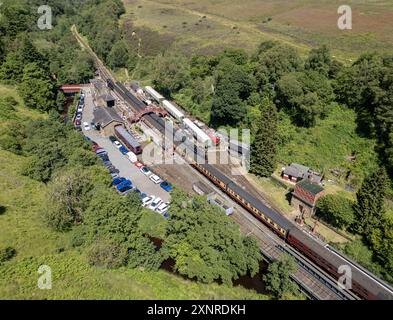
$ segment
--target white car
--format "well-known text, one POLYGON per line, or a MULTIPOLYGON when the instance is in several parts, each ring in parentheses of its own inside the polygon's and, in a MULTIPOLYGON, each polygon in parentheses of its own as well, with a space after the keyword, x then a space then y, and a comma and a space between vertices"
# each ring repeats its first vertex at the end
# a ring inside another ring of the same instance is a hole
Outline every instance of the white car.
POLYGON ((162 182, 163 180, 158 176, 154 174, 153 174, 149 177, 151 181, 152 181, 156 184, 158 184, 162 182))
POLYGON ((88 122, 83 122, 84 129, 87 131, 91 129, 91 128, 88 122))
POLYGON ((77 109, 77 112, 82 112, 83 110, 83 106, 81 105, 79 105, 77 109))
POLYGON ((137 162, 138 161, 137 157, 134 153, 130 151, 130 152, 127 153, 127 156, 130 162, 133 163, 137 162))
POLYGON ((142 199, 142 206, 145 207, 149 205, 155 200, 155 196, 149 196, 142 199))
POLYGON ((118 147, 118 149, 122 147, 122 145, 119 141, 116 140, 112 143, 114 144, 117 149, 118 147))
POLYGON ((151 172, 148 167, 145 166, 140 169, 140 170, 144 175, 148 176, 152 173, 151 172))
POLYGON ((169 203, 162 203, 162 204, 158 206, 156 210, 158 213, 163 215, 164 214, 168 211, 169 207, 169 203))
POLYGON ((162 200, 158 197, 156 198, 150 203, 149 208, 150 209, 154 211, 155 211, 162 202, 162 200))

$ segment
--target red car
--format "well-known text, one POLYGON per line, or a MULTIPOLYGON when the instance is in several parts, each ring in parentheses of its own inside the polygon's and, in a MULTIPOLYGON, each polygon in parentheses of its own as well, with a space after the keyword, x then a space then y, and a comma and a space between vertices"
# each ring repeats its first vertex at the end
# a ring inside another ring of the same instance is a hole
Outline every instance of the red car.
POLYGON ((81 125, 81 121, 77 119, 77 121, 76 119, 74 124, 77 126, 80 126, 81 125))
POLYGON ((93 144, 92 147, 92 148, 95 153, 98 149, 102 149, 101 148, 98 144, 93 144))
POLYGON ((137 160, 134 164, 136 167, 140 169, 141 168, 144 166, 143 163, 142 163, 138 161, 137 160))

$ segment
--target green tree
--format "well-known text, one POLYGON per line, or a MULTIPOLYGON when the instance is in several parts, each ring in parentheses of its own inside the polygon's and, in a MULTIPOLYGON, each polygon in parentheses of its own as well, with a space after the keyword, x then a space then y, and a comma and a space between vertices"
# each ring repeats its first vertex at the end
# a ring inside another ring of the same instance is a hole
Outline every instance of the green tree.
POLYGON ((361 187, 357 193, 357 202, 354 206, 354 215, 355 213, 354 227, 357 232, 364 235, 368 240, 374 230, 380 226, 385 210, 384 205, 384 201, 389 181, 385 168, 380 168, 380 169, 372 173, 364 179, 361 187))
POLYGON ((250 163, 250 171, 260 176, 267 177, 271 176, 275 169, 277 164, 277 146, 279 141, 277 125, 277 111, 274 104, 266 98, 263 104, 260 118, 258 123, 258 127, 253 141, 251 146, 250 163))
POLYGON ((291 295, 298 295, 299 289, 297 285, 290 277, 297 270, 297 266, 294 258, 286 254, 283 254, 280 259, 270 264, 268 268, 267 274, 262 277, 266 283, 266 288, 273 293, 273 294, 277 299, 281 299, 286 296, 291 295))
POLYGON ((166 240, 162 248, 175 260, 175 268, 179 273, 206 283, 210 283, 217 279, 226 284, 230 284, 232 280, 248 273, 255 275, 258 270, 261 257, 255 238, 242 236, 237 226, 216 207, 210 206, 204 197, 189 197, 181 191, 175 190, 172 195, 171 214, 169 221, 166 240))
POLYGON ((18 87, 18 91, 23 99, 26 106, 31 108, 36 109, 43 111, 47 111, 53 108, 55 100, 54 88, 53 84, 51 80, 43 69, 39 67, 36 63, 32 63, 26 65, 24 69, 22 80, 18 87))
POLYGON ((189 68, 189 64, 185 57, 171 52, 166 52, 166 53, 158 55, 154 61, 154 72, 153 83, 157 88, 157 90, 168 96, 172 94, 176 93, 183 88, 186 87, 190 80, 189 68))
POLYGON ((324 220, 333 225, 340 228, 346 228, 350 226, 354 222, 353 203, 351 200, 339 195, 332 195, 330 194, 325 196, 318 200, 317 207, 319 210, 318 215, 322 216, 324 220))
POLYGON ((253 80, 243 67, 237 65, 228 58, 221 61, 217 68, 215 79, 215 90, 212 103, 211 112, 211 117, 210 121, 212 125, 216 127, 220 125, 229 125, 234 126, 244 119, 246 112, 246 101, 253 90, 254 86, 253 80))
POLYGON ((0 248, 0 265, 7 261, 12 259, 16 254, 16 250, 14 248, 10 247, 0 248))
POLYGON ((310 51, 308 58, 305 63, 305 69, 310 69, 316 71, 320 73, 326 77, 328 77, 330 70, 330 69, 332 62, 330 51, 325 45, 319 48, 315 48, 310 51))
POLYGON ((107 60, 110 67, 114 69, 124 67, 126 67, 128 62, 129 56, 128 50, 126 45, 124 41, 118 41, 118 42, 114 44, 108 56, 107 60))
POLYGON ((52 228, 57 231, 65 231, 70 229, 74 225, 83 221, 83 215, 84 211, 87 207, 90 198, 89 194, 94 186, 87 172, 82 168, 72 168, 58 173, 48 185, 48 207, 44 214, 46 223, 52 228))
POLYGON ((100 240, 92 245, 87 252, 87 256, 89 264, 100 267, 104 267, 110 269, 115 269, 125 265, 127 257, 127 250, 125 247, 118 244, 113 241, 104 239, 106 240, 100 240))
POLYGON ((376 258, 378 261, 384 268, 387 271, 385 275, 389 281, 393 281, 393 220, 392 215, 385 214, 383 217, 379 227, 374 229, 371 234, 370 239, 376 258))

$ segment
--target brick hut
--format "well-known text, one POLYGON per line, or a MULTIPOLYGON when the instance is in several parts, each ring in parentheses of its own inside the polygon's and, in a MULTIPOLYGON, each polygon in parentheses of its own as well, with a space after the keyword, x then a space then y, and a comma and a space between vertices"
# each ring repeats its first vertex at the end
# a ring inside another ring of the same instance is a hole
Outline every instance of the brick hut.
POLYGON ((321 186, 310 181, 305 178, 296 184, 295 189, 292 193, 291 205, 295 208, 301 213, 303 217, 310 216, 314 215, 316 208, 316 204, 319 198, 324 195, 324 190, 321 186))

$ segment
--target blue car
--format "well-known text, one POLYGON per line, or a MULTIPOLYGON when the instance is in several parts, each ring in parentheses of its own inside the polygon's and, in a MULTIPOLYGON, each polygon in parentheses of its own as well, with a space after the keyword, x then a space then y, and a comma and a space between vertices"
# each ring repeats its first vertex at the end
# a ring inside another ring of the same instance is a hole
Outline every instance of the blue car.
POLYGON ((120 152, 125 155, 126 154, 130 151, 123 146, 119 148, 120 152))
POLYGON ((161 188, 162 188, 166 191, 168 192, 172 190, 174 188, 166 181, 165 181, 160 184, 161 188))
POLYGON ((119 184, 117 186, 117 190, 120 191, 121 191, 122 188, 129 187, 133 187, 133 185, 131 181, 126 179, 127 180, 125 180, 119 184))
POLYGON ((163 217, 166 219, 168 219, 170 216, 171 215, 167 212, 163 214, 163 217))
POLYGON ((113 179, 112 184, 114 186, 116 186, 126 181, 127 180, 123 177, 120 177, 113 179))

